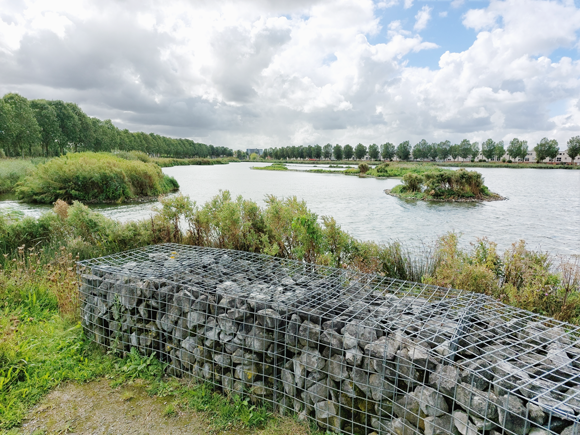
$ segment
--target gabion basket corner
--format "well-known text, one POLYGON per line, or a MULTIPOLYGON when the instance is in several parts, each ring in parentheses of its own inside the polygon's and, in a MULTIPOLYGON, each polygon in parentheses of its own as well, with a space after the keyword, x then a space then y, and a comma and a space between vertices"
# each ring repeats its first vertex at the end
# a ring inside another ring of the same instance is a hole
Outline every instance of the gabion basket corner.
POLYGON ((125 354, 135 348, 144 354, 154 353, 167 364, 168 375, 188 376, 211 383, 226 395, 245 395, 255 402, 268 404, 276 413, 297 413, 301 419, 313 419, 321 428, 337 433, 358 434, 437 435, 450 434, 577 435, 580 409, 580 345, 577 327, 510 307, 482 295, 238 251, 169 244, 162 244, 78 263, 82 304, 82 324, 87 336, 103 347, 125 354))

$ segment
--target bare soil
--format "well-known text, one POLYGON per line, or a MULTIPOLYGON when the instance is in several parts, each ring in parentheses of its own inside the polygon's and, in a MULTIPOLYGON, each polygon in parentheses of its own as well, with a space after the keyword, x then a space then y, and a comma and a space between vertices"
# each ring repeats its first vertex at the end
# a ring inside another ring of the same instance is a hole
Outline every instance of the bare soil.
POLYGON ((32 410, 22 426, 12 434, 86 434, 103 435, 116 434, 139 435, 208 434, 246 434, 309 435, 307 428, 290 419, 280 419, 265 429, 261 430, 233 429, 229 431, 215 431, 206 417, 202 414, 190 411, 184 411, 177 406, 172 407, 174 398, 150 396, 146 393, 147 386, 139 381, 116 388, 111 388, 109 380, 104 379, 83 384, 70 383, 62 385, 53 391, 36 407, 32 410), (169 413, 167 409, 176 411, 169 413))

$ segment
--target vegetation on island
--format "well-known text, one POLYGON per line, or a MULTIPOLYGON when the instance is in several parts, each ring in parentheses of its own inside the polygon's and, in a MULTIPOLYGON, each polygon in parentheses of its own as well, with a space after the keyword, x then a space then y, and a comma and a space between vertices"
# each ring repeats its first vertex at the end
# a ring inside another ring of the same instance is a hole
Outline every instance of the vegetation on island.
POLYGON ((456 171, 448 170, 430 171, 419 174, 410 172, 403 175, 403 184, 396 186, 393 189, 384 191, 390 195, 405 199, 415 199, 429 201, 489 201, 506 199, 490 191, 483 183, 483 178, 480 173, 473 171, 467 171, 463 168, 456 171))
POLYGON ((251 167, 251 169, 258 170, 280 171, 288 171, 288 169, 286 165, 282 163, 274 163, 270 165, 262 167, 251 167))
POLYGON ((459 235, 451 233, 440 238, 423 252, 412 252, 399 242, 383 244, 357 240, 341 229, 332 217, 318 217, 299 199, 268 197, 265 208, 241 197, 234 198, 225 190, 206 204, 198 205, 187 197, 178 195, 161 199, 159 208, 150 219, 124 223, 110 219, 77 202, 70 205, 58 200, 53 209, 39 217, 10 217, 0 214, 0 250, 6 255, 0 256, 0 360, 0 429, 7 430, 20 424, 28 409, 40 400, 50 389, 67 380, 83 382, 103 375, 115 379, 116 385, 138 378, 148 379, 152 394, 163 394, 176 402, 179 410, 202 410, 208 413, 217 429, 230 428, 261 427, 273 418, 269 409, 216 395, 204 385, 182 387, 179 381, 162 378, 164 366, 153 357, 147 357, 134 353, 124 360, 98 350, 86 340, 79 325, 79 303, 74 261, 114 253, 155 243, 170 242, 243 250, 377 274, 389 277, 462 289, 490 295, 510 305, 580 325, 580 258, 553 257, 548 253, 528 249, 524 241, 516 242, 502 254, 498 252, 496 244, 486 239, 479 240, 468 249, 459 248, 459 235))
POLYGON ((120 130, 110 121, 87 116, 77 104, 58 100, 29 100, 16 93, 9 93, 0 98, 0 157, 47 157, 58 156, 73 152, 91 151, 95 152, 128 151, 141 151, 145 153, 160 156, 178 158, 204 158, 233 156, 233 151, 229 148, 203 144, 187 139, 175 139, 151 133, 131 132, 126 129, 120 130))
POLYGON ((179 186, 174 178, 164 175, 159 166, 152 163, 146 163, 139 159, 129 160, 106 153, 74 153, 52 159, 47 162, 37 166, 16 185, 15 191, 18 198, 30 202, 50 204, 59 199, 69 202, 80 201, 91 203, 116 202, 124 202, 144 197, 157 197, 158 195, 178 190, 179 186))

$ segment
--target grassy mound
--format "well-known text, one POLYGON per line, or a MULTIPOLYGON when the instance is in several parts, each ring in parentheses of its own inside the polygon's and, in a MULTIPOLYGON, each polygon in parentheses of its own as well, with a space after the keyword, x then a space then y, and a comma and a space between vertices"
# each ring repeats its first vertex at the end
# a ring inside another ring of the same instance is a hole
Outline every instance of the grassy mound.
POLYGON ((287 171, 288 169, 285 164, 279 163, 273 163, 273 164, 269 166, 259 167, 252 167, 251 169, 257 170, 261 170, 280 171, 287 171))
POLYGON ((396 186, 387 193, 392 195, 407 199, 411 199, 443 201, 477 201, 502 200, 504 198, 490 191, 483 183, 484 179, 480 173, 463 169, 456 170, 458 171, 446 170, 430 171, 419 174, 411 172, 406 173, 403 177, 403 184, 396 186))
POLYGON ((71 154, 53 159, 44 164, 38 166, 18 184, 15 190, 18 197, 29 202, 52 203, 59 199, 69 202, 75 200, 89 203, 108 202, 121 202, 128 201, 142 197, 151 197, 177 190, 179 186, 176 180, 163 174, 159 166, 152 163, 146 163, 139 160, 128 160, 108 154, 87 152, 71 154))

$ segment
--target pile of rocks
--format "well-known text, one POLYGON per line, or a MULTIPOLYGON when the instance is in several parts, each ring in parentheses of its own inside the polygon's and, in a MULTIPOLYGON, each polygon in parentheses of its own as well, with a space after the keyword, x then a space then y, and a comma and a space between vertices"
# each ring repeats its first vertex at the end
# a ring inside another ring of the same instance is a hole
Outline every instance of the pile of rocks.
POLYGON ((252 401, 270 403, 275 411, 297 413, 302 419, 313 419, 325 430, 347 433, 443 434, 466 435, 506 433, 520 435, 575 434, 580 407, 580 346, 575 338, 577 329, 527 313, 516 312, 484 296, 348 272, 238 252, 204 248, 161 245, 112 259, 98 259, 79 263, 82 301, 82 323, 87 335, 101 345, 125 355, 134 347, 144 354, 154 353, 168 364, 168 375, 194 377, 211 383, 226 394, 246 394, 252 401))

